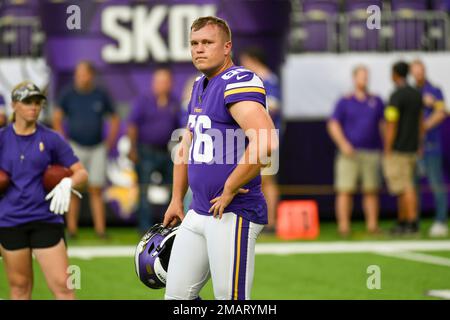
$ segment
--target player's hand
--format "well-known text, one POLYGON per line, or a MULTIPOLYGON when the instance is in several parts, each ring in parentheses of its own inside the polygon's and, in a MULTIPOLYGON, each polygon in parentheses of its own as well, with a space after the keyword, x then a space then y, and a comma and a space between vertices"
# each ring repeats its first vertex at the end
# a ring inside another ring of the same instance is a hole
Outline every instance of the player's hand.
POLYGON ((350 143, 345 143, 341 146, 340 150, 343 155, 350 157, 354 155, 355 151, 353 147, 350 143))
POLYGON ((249 189, 247 189, 239 188, 236 192, 228 191, 225 188, 224 191, 220 196, 213 199, 209 202, 214 205, 212 205, 208 212, 211 213, 212 211, 215 218, 218 214, 220 220, 226 207, 230 204, 234 197, 238 194, 245 194, 249 192, 249 189))
POLYGON ((165 227, 169 226, 170 227, 176 226, 175 225, 180 222, 184 219, 184 210, 183 203, 181 202, 173 202, 171 201, 165 213, 163 222, 163 226, 165 227))
POLYGON ((56 185, 53 189, 45 198, 46 201, 51 199, 50 206, 50 211, 56 214, 63 214, 68 211, 70 203, 71 194, 72 188, 72 179, 67 177, 62 179, 58 185, 56 185))

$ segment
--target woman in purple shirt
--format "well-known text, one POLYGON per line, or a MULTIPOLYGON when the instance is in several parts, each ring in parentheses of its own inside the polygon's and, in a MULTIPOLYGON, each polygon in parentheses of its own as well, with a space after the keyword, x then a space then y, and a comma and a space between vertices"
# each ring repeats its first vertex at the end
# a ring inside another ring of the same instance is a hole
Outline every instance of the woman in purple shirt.
POLYGON ((10 288, 10 299, 30 299, 33 283, 32 253, 40 265, 50 289, 57 299, 75 299, 73 290, 67 286, 67 276, 68 260, 64 235, 64 225, 63 214, 68 211, 72 188, 87 182, 87 173, 70 147, 58 133, 36 123, 46 98, 36 86, 29 82, 22 82, 12 90, 13 122, 0 131, 0 168, 10 176, 10 184, 5 193, 0 196, 0 248, 10 288), (46 193, 42 181, 45 170, 50 164, 59 164, 71 169, 73 173, 72 177, 64 178, 50 193, 46 193))

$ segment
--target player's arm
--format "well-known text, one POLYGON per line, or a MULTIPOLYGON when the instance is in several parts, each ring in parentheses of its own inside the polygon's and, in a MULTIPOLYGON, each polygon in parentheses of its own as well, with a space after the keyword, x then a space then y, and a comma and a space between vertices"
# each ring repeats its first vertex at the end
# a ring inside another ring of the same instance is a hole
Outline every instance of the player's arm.
POLYGON ((240 188, 261 173, 260 172, 261 168, 267 165, 268 159, 275 150, 279 147, 278 136, 275 132, 275 128, 273 122, 268 113, 260 103, 252 101, 242 101, 232 104, 229 110, 232 116, 248 137, 249 143, 244 153, 243 157, 228 178, 225 183, 223 192, 221 196, 211 200, 212 206, 210 210, 215 217, 218 213, 221 219, 224 210, 232 200, 236 194, 249 192, 240 188))
POLYGON ((178 147, 174 152, 175 156, 174 162, 173 179, 174 180, 172 194, 172 201, 182 203, 188 188, 188 180, 187 169, 188 165, 189 153, 190 146, 192 142, 192 133, 187 129, 185 129, 183 134, 182 139, 178 147))
POLYGON ((64 137, 65 137, 65 133, 63 127, 64 111, 59 107, 55 107, 54 110, 52 119, 53 129, 59 133, 64 137))
POLYGON ((189 151, 192 141, 192 134, 187 128, 183 134, 181 142, 174 149, 173 154, 174 162, 173 175, 172 198, 164 217, 163 225, 166 226, 168 225, 173 226, 175 225, 184 218, 184 212, 183 201, 188 188, 188 168, 189 151))
POLYGON ((334 119, 330 119, 327 123, 327 129, 329 134, 331 138, 342 153, 346 155, 352 155, 354 151, 352 146, 345 136, 341 126, 338 120, 334 119))

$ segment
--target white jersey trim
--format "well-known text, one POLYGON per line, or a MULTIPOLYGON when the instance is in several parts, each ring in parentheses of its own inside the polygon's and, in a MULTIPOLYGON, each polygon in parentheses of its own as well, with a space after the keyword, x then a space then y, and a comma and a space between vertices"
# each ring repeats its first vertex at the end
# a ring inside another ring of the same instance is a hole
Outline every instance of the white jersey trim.
POLYGON ((227 85, 225 89, 225 91, 232 89, 246 87, 255 87, 264 88, 263 82, 262 81, 258 76, 254 75, 253 74, 253 78, 251 80, 242 82, 232 83, 227 85))

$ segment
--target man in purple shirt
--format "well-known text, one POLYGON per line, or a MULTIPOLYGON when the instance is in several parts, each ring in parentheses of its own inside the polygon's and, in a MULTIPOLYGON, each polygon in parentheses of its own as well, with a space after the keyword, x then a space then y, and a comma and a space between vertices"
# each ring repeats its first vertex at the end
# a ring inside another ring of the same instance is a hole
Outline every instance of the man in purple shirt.
POLYGON ((378 214, 379 208, 378 191, 380 187, 380 152, 382 144, 380 132, 383 119, 384 105, 381 99, 367 91, 368 79, 368 69, 364 66, 358 66, 353 70, 354 92, 340 99, 337 103, 334 111, 327 125, 329 133, 339 150, 335 163, 335 188, 337 192, 336 201, 336 211, 339 233, 343 236, 348 236, 350 232, 350 220, 353 204, 353 195, 357 190, 358 180, 362 179, 363 203, 367 229, 371 233, 376 233, 378 229, 378 214))
POLYGON ((195 82, 189 107, 188 129, 184 134, 175 158, 172 200, 165 214, 164 225, 173 225, 182 220, 172 248, 167 274, 166 299, 195 299, 211 275, 216 299, 249 299, 253 281, 255 241, 267 220, 267 207, 261 188, 260 169, 269 163, 271 152, 278 149, 278 141, 274 125, 267 111, 265 90, 261 79, 252 72, 233 65, 231 58, 231 32, 226 22, 216 17, 201 17, 192 23, 190 37, 192 61, 194 66, 204 74, 195 82), (189 210, 184 217, 183 199, 189 185, 193 190, 193 200, 189 210))
POLYGON ((168 150, 168 145, 173 131, 178 128, 179 123, 180 103, 171 95, 172 87, 172 76, 170 70, 166 68, 159 68, 153 74, 151 85, 150 92, 137 98, 134 102, 129 116, 127 133, 132 145, 130 154, 130 158, 135 162, 140 186, 140 196, 138 212, 138 223, 139 230, 143 233, 148 230, 153 223, 154 219, 151 205, 147 196, 149 188, 151 184, 167 184, 171 183, 172 164, 168 150))

